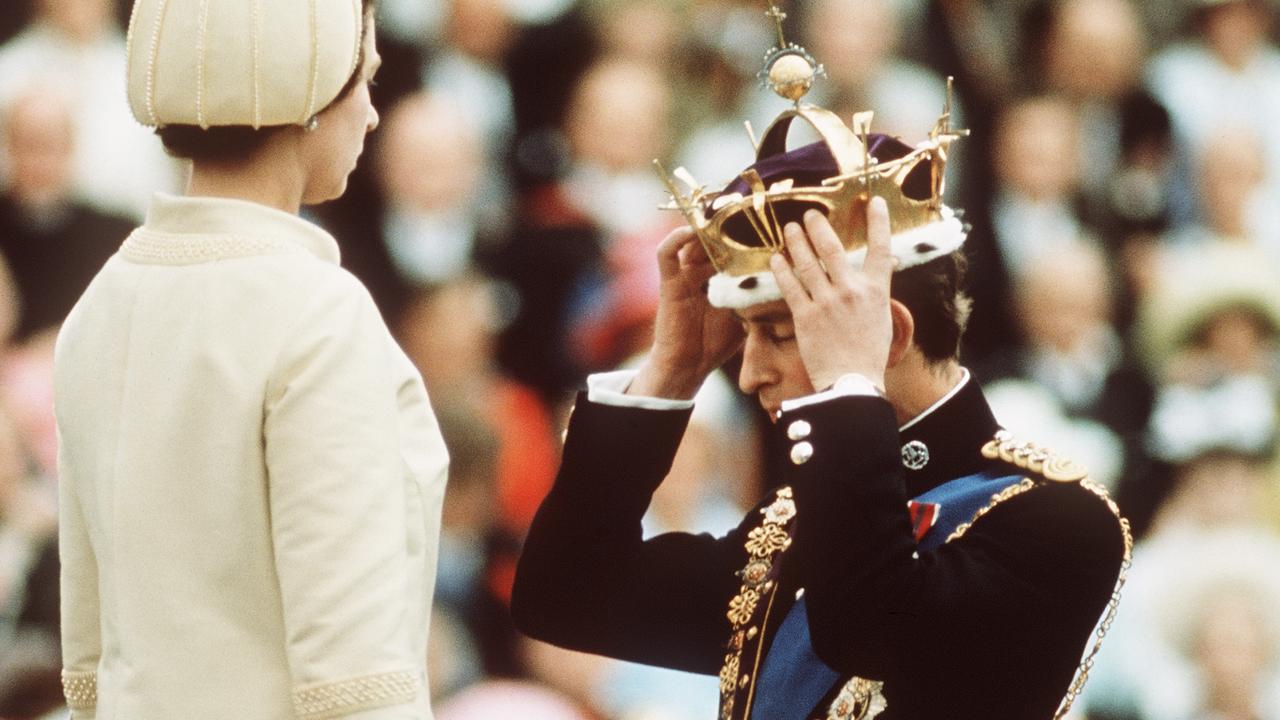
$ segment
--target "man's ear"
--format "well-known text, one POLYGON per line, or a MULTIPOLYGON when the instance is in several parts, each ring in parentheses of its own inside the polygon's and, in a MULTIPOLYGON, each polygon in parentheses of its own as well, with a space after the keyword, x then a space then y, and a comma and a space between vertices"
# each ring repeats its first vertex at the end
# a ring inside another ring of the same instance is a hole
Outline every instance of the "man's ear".
POLYGON ((914 341, 914 319, 907 307, 897 300, 890 299, 890 306, 892 329, 892 337, 887 367, 893 369, 906 355, 914 341))

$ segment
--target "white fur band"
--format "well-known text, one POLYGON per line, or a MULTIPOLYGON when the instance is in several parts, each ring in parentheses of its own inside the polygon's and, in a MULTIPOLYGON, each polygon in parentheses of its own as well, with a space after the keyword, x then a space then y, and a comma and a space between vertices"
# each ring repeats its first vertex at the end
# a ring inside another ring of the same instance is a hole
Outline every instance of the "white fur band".
MULTIPOLYGON (((891 240, 891 252, 899 261, 895 271, 900 271, 923 264, 956 251, 964 244, 967 235, 965 226, 950 208, 943 207, 943 220, 893 236, 891 240)), ((755 305, 782 299, 782 293, 771 270, 742 276, 730 276, 722 272, 711 278, 708 288, 708 299, 714 307, 729 309, 741 309, 755 305)), ((845 254, 852 267, 861 269, 867 248, 862 247, 845 254)))

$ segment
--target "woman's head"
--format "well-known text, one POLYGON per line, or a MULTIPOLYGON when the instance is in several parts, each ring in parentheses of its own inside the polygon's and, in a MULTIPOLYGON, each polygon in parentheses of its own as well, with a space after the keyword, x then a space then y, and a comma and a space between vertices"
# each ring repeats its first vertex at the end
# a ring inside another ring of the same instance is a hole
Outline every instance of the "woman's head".
POLYGON ((366 87, 379 63, 374 39, 373 0, 324 0, 275 2, 240 0, 213 5, 181 0, 136 0, 131 17, 129 39, 129 99, 138 121, 155 127, 170 154, 199 163, 235 164, 249 160, 284 133, 296 136, 308 182, 306 202, 317 202, 339 194, 363 146, 364 134, 378 123, 366 87))

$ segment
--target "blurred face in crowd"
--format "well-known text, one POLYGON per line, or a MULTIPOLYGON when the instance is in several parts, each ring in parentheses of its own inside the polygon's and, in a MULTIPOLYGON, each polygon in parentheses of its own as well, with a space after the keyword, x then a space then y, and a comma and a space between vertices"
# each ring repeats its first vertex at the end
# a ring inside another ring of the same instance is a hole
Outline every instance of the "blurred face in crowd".
POLYGON ((1269 10, 1261 0, 1231 0, 1203 11, 1201 26, 1202 36, 1207 47, 1224 63, 1234 69, 1240 70, 1247 66, 1267 41, 1272 19, 1269 10))
POLYGON ((567 116, 566 131, 575 156, 578 160, 615 172, 648 169, 652 160, 665 154, 668 142, 667 130, 670 99, 666 85, 660 73, 648 66, 624 60, 607 60, 592 68, 579 82, 567 116))
POLYGON ((373 14, 371 10, 365 17, 366 24, 362 65, 356 70, 358 77, 352 90, 334 102, 318 115, 318 125, 314 131, 301 131, 301 153, 308 172, 308 180, 303 199, 304 204, 315 204, 339 197, 345 192, 348 177, 354 169, 363 150, 366 135, 378 126, 379 116, 371 101, 369 85, 382 62, 376 47, 373 14))
POLYGON ((1230 374, 1250 374, 1266 371, 1271 350, 1273 346, 1275 333, 1260 313, 1244 307, 1230 309, 1217 313, 1202 327, 1198 344, 1219 369, 1230 374))
POLYGON ((1203 150, 1200 177, 1204 223, 1217 234, 1232 238, 1243 238, 1249 233, 1247 212, 1249 203, 1265 180, 1265 149, 1260 138, 1250 131, 1225 129, 1203 150))
POLYGON ((1263 521, 1263 513, 1266 483, 1265 465, 1258 460, 1229 453, 1214 453, 1195 459, 1181 468, 1178 473, 1175 491, 1162 511, 1174 521, 1187 521, 1203 528, 1214 528, 1256 524, 1263 521))
POLYGON ((449 3, 444 35, 450 45, 465 54, 488 63, 497 64, 501 62, 514 37, 514 27, 503 0, 453 0, 449 3))
POLYGON ((4 146, 10 170, 10 192, 20 203, 30 206, 47 206, 65 198, 71 186, 74 145, 74 131, 70 109, 57 93, 31 92, 15 100, 4 122, 4 146))
POLYGON ((114 2, 110 0, 40 0, 38 7, 42 18, 64 34, 79 42, 87 43, 95 40, 110 28, 113 21, 114 2))
POLYGON ((468 201, 475 190, 484 161, 482 144, 473 126, 449 97, 417 94, 400 101, 389 114, 380 135, 377 159, 378 178, 391 205, 421 211, 448 210, 468 201))
POLYGON ((1109 280, 1102 255, 1091 246, 1076 242, 1065 248, 1053 251, 1032 265, 1017 282, 1017 300, 1020 319, 1031 346, 1049 349, 1066 355, 1094 348, 1090 341, 1109 325, 1110 309, 1109 280))
POLYGON ((625 0, 619 4, 609 6, 601 32, 607 52, 638 62, 664 67, 673 57, 680 30, 678 17, 672 3, 662 0, 625 0))
POLYGON ((1130 0, 1071 0, 1060 5, 1056 23, 1050 35, 1045 57, 1047 80, 1051 88, 1077 98, 1115 99, 1135 87, 1139 79, 1145 52, 1144 32, 1139 18, 1130 0))
POLYGON ((1072 108, 1062 99, 1043 97, 1021 101, 1013 105, 1000 120, 995 153, 995 162, 998 179, 1008 189, 1034 201, 1066 200, 1074 193, 1079 179, 1077 122, 1072 108))
POLYGON ((833 82, 843 88, 862 88, 869 82, 894 52, 897 42, 897 20, 894 9, 887 0, 819 0, 810 6, 807 29, 815 56, 820 59, 833 82))

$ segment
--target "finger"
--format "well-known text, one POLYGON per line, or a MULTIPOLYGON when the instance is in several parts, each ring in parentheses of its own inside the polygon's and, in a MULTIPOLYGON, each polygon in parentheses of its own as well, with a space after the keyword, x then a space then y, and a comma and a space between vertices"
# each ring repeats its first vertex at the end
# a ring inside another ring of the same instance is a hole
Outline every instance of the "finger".
POLYGON ((868 242, 866 259, 864 263, 864 272, 873 279, 878 279, 888 282, 892 275, 896 262, 891 250, 891 229, 887 204, 883 198, 873 197, 867 207, 867 234, 868 242))
POLYGON ((790 269, 810 295, 815 295, 822 288, 829 285, 830 281, 820 264, 814 252, 807 235, 798 223, 788 223, 784 231, 790 262, 790 269))
POLYGON ((669 277, 678 274, 680 269, 680 251, 694 239, 695 234, 692 228, 685 226, 673 230, 657 247, 657 257, 660 274, 664 277, 669 277))
POLYGON ((770 259, 770 265, 783 298, 794 315, 804 304, 810 301, 810 297, 793 270, 791 264, 781 253, 773 255, 770 259))
POLYGON ((845 249, 841 240, 826 215, 816 210, 809 210, 804 215, 804 224, 812 245, 823 265, 828 276, 834 281, 846 280, 853 272, 845 257, 845 249))
POLYGON ((678 254, 679 259, 683 267, 695 267, 712 264, 710 258, 702 247, 700 243, 690 242, 681 247, 678 254))

